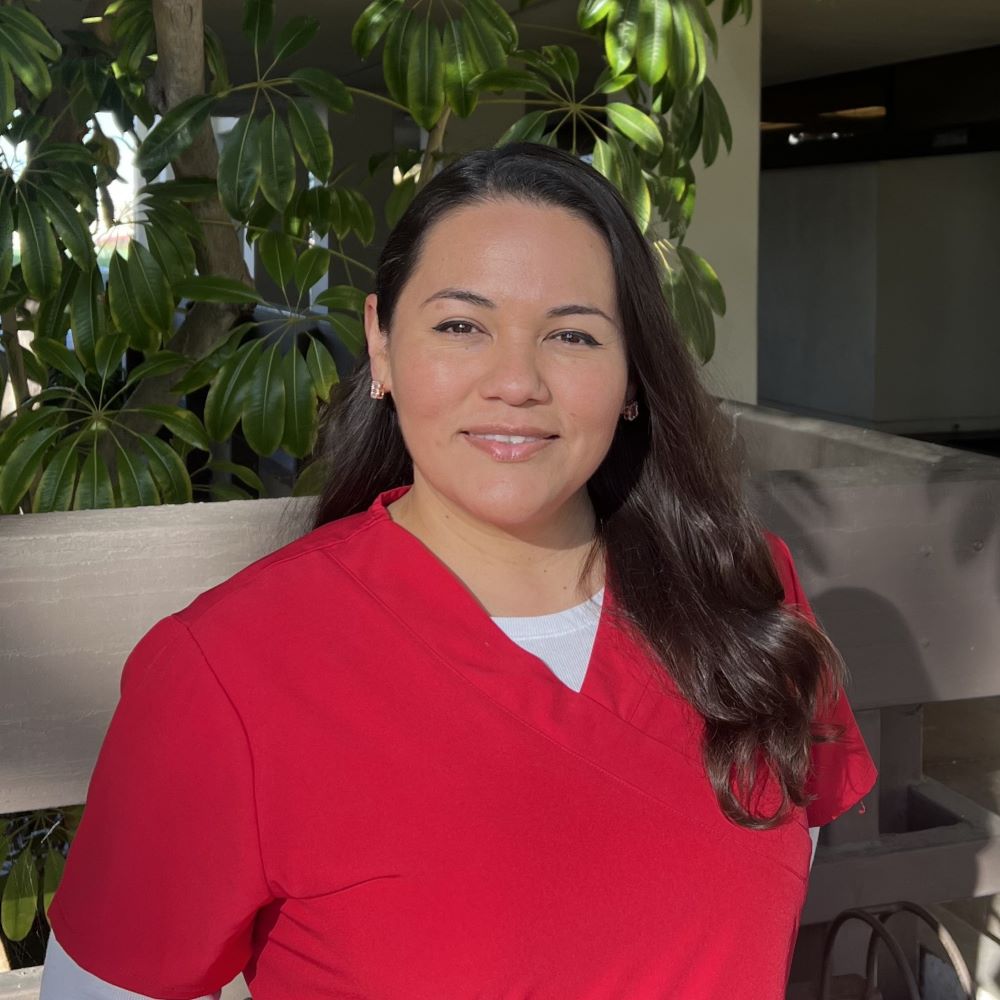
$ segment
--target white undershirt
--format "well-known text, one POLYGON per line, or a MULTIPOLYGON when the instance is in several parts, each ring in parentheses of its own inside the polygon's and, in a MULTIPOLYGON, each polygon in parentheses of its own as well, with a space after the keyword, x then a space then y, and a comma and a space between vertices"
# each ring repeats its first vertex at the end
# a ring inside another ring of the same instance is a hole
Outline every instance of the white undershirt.
MULTIPOLYGON (((493 617, 493 621, 511 640, 543 661, 566 686, 577 692, 581 690, 593 649, 604 593, 603 588, 590 599, 566 610, 552 614, 520 617, 493 617)), ((45 960, 40 996, 40 1000, 156 1000, 148 996, 131 992, 109 984, 81 968, 59 945, 54 933, 50 933, 45 960)), ((819 828, 811 828, 810 832, 814 856, 819 828)), ((216 993, 196 1000, 219 1000, 220 992, 216 993)))

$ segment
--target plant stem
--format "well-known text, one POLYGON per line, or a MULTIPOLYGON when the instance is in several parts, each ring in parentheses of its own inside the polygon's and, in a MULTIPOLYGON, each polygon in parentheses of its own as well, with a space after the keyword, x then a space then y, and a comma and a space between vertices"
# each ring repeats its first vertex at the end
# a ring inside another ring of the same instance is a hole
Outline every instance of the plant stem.
POLYGON ((0 317, 0 323, 4 348, 7 355, 9 372, 11 383, 14 390, 16 406, 22 406, 30 397, 22 347, 17 335, 17 326, 16 309, 12 308, 3 313, 0 317))
POLYGON ((420 167, 419 177, 416 187, 418 192, 430 181, 435 154, 443 150, 444 137, 448 119, 451 111, 450 107, 446 106, 441 116, 435 124, 429 134, 427 146, 424 152, 420 167))
POLYGON ((405 112, 409 110, 406 106, 399 103, 391 98, 373 91, 369 91, 359 88, 347 86, 347 89, 350 93, 359 95, 383 102, 397 109, 405 112))

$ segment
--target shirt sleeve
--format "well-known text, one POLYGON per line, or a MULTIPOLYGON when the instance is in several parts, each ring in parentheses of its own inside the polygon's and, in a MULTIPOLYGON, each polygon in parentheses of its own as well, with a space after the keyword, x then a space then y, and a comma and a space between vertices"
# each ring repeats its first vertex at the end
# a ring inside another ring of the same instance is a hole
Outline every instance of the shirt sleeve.
MULTIPOLYGON (((873 789, 877 776, 877 769, 861 734, 844 690, 840 688, 835 699, 817 718, 817 722, 843 727, 843 734, 836 742, 815 744, 812 749, 812 764, 806 790, 813 798, 805 811, 809 827, 818 827, 829 823, 854 806, 861 803, 860 811, 864 811, 863 797, 873 789)), ((776 568, 784 586, 786 605, 796 609, 814 624, 816 618, 802 590, 791 554, 785 542, 776 535, 768 533, 776 568)))
MULTIPOLYGON (((39 995, 39 1000, 123 1000, 157 1000, 149 996, 122 989, 94 976, 76 964, 62 948, 54 931, 49 934, 39 995)), ((221 992, 217 991, 196 1000, 220 1000, 221 992)))
POLYGON ((63 877, 49 910, 49 920, 62 948, 82 969, 120 988, 164 1000, 192 1000, 221 989, 243 970, 251 957, 255 913, 273 900, 262 863, 254 794, 253 761, 242 721, 187 627, 173 615, 159 622, 141 639, 124 664, 120 698, 95 766, 81 823, 71 845, 63 877))

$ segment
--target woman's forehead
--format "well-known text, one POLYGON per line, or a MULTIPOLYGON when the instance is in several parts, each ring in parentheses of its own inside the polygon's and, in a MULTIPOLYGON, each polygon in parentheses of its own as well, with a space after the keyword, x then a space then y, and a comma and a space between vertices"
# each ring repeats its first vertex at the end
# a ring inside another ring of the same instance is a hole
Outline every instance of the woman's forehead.
POLYGON ((614 305, 615 289, 611 257, 602 235, 586 222, 561 207, 508 200, 466 206, 448 214, 428 230, 420 255, 408 283, 411 303, 422 304, 445 288, 460 288, 479 295, 498 305, 509 299, 577 301, 583 296, 603 311, 614 305))

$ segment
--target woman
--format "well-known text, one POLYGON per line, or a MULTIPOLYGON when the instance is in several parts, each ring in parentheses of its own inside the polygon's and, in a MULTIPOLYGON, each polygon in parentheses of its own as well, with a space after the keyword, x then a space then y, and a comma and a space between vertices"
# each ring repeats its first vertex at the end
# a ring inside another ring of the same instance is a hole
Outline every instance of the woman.
POLYGON ((471 153, 443 171, 419 194, 387 240, 364 312, 369 355, 331 415, 326 435, 331 471, 313 531, 209 591, 146 634, 125 665, 122 696, 92 780, 86 811, 50 914, 60 966, 150 998, 209 996, 243 969, 256 1000, 295 998, 652 998, 777 1000, 783 995, 810 863, 809 828, 829 822, 871 790, 876 774, 841 689, 841 659, 812 619, 784 543, 762 531, 746 507, 722 422, 665 310, 653 256, 616 191, 592 168, 550 147, 520 144, 471 153))

